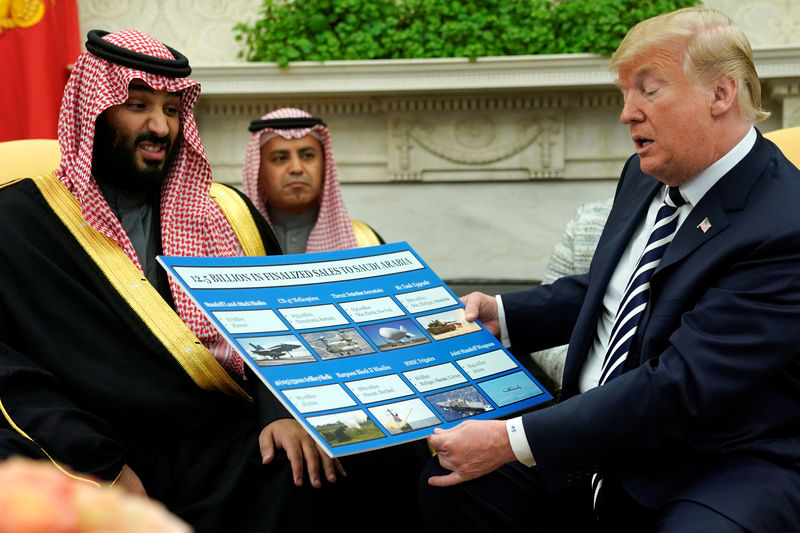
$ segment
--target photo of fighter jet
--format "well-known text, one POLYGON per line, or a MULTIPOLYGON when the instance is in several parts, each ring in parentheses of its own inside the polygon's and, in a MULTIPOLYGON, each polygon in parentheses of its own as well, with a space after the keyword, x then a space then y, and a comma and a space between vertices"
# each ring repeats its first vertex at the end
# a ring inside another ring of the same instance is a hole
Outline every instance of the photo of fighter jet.
POLYGON ((258 366, 271 366, 303 363, 316 361, 316 359, 295 335, 279 335, 237 339, 246 355, 258 366))
POLYGON ((283 343, 272 346, 268 348, 264 348, 259 344, 249 343, 251 349, 250 351, 254 358, 260 359, 270 357, 273 359, 278 359, 285 356, 291 357, 291 351, 301 347, 299 344, 291 344, 283 343))

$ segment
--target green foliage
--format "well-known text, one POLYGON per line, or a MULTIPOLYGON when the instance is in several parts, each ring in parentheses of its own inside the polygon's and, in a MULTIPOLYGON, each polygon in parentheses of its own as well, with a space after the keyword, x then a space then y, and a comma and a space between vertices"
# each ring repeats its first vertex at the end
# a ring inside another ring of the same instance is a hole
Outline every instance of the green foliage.
POLYGON ((555 53, 573 53, 586 52, 604 55, 611 55, 629 29, 638 22, 662 13, 670 12, 683 7, 698 5, 700 1, 688 0, 655 0, 633 1, 609 0, 564 0, 556 3, 553 12, 553 26, 559 29, 555 33, 554 49, 555 53))
POLYGON ((263 0, 260 19, 251 26, 240 24, 235 26, 236 40, 244 40, 247 51, 243 54, 248 61, 273 61, 284 67, 291 61, 309 61, 443 57, 465 57, 584 52, 608 55, 615 49, 629 27, 646 18, 683 7, 700 4, 698 0, 347 0, 263 0))

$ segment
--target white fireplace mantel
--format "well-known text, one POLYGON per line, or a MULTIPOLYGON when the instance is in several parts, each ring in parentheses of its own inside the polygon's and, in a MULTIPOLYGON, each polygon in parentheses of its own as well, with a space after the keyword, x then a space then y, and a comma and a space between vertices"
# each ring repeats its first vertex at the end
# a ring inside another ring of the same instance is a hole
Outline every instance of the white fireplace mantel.
MULTIPOLYGON (((440 93, 468 91, 527 89, 584 89, 613 87, 613 75, 606 69, 610 58, 591 54, 559 54, 518 56, 482 57, 472 61, 462 58, 300 62, 294 62, 284 69, 274 63, 222 63, 193 65, 193 77, 202 83, 204 96, 227 98, 285 96, 392 94, 427 92, 440 93)), ((761 81, 800 77, 800 45, 757 46, 753 51, 761 81)))

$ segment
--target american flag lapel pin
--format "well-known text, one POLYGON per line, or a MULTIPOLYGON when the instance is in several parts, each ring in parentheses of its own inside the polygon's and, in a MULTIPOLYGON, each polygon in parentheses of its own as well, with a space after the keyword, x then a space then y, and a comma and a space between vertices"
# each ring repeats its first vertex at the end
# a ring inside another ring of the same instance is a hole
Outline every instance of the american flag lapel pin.
POLYGON ((705 233, 711 228, 711 224, 708 219, 709 218, 704 218, 704 220, 696 227, 698 228, 704 233, 705 233))

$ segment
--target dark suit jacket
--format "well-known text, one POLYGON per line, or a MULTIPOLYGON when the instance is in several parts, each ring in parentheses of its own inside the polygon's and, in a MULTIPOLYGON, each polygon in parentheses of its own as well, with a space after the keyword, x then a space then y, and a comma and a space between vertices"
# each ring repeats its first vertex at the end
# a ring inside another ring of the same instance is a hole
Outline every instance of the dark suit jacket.
POLYGON ((790 531, 800 524, 800 280, 800 173, 773 144, 759 135, 752 151, 702 198, 679 229, 651 280, 651 298, 636 334, 625 373, 601 387, 579 394, 578 378, 593 339, 606 287, 617 263, 653 197, 664 186, 640 170, 638 157, 632 157, 625 166, 613 206, 588 274, 563 278, 552 284, 502 296, 513 350, 522 353, 569 341, 560 404, 524 415, 523 422, 537 465, 553 487, 599 468, 616 476, 635 500, 651 508, 676 499, 698 500, 755 531, 790 531), (775 501, 782 498, 783 516, 764 516, 759 502, 775 501), (705 234, 698 226, 706 217, 712 226, 705 234))

